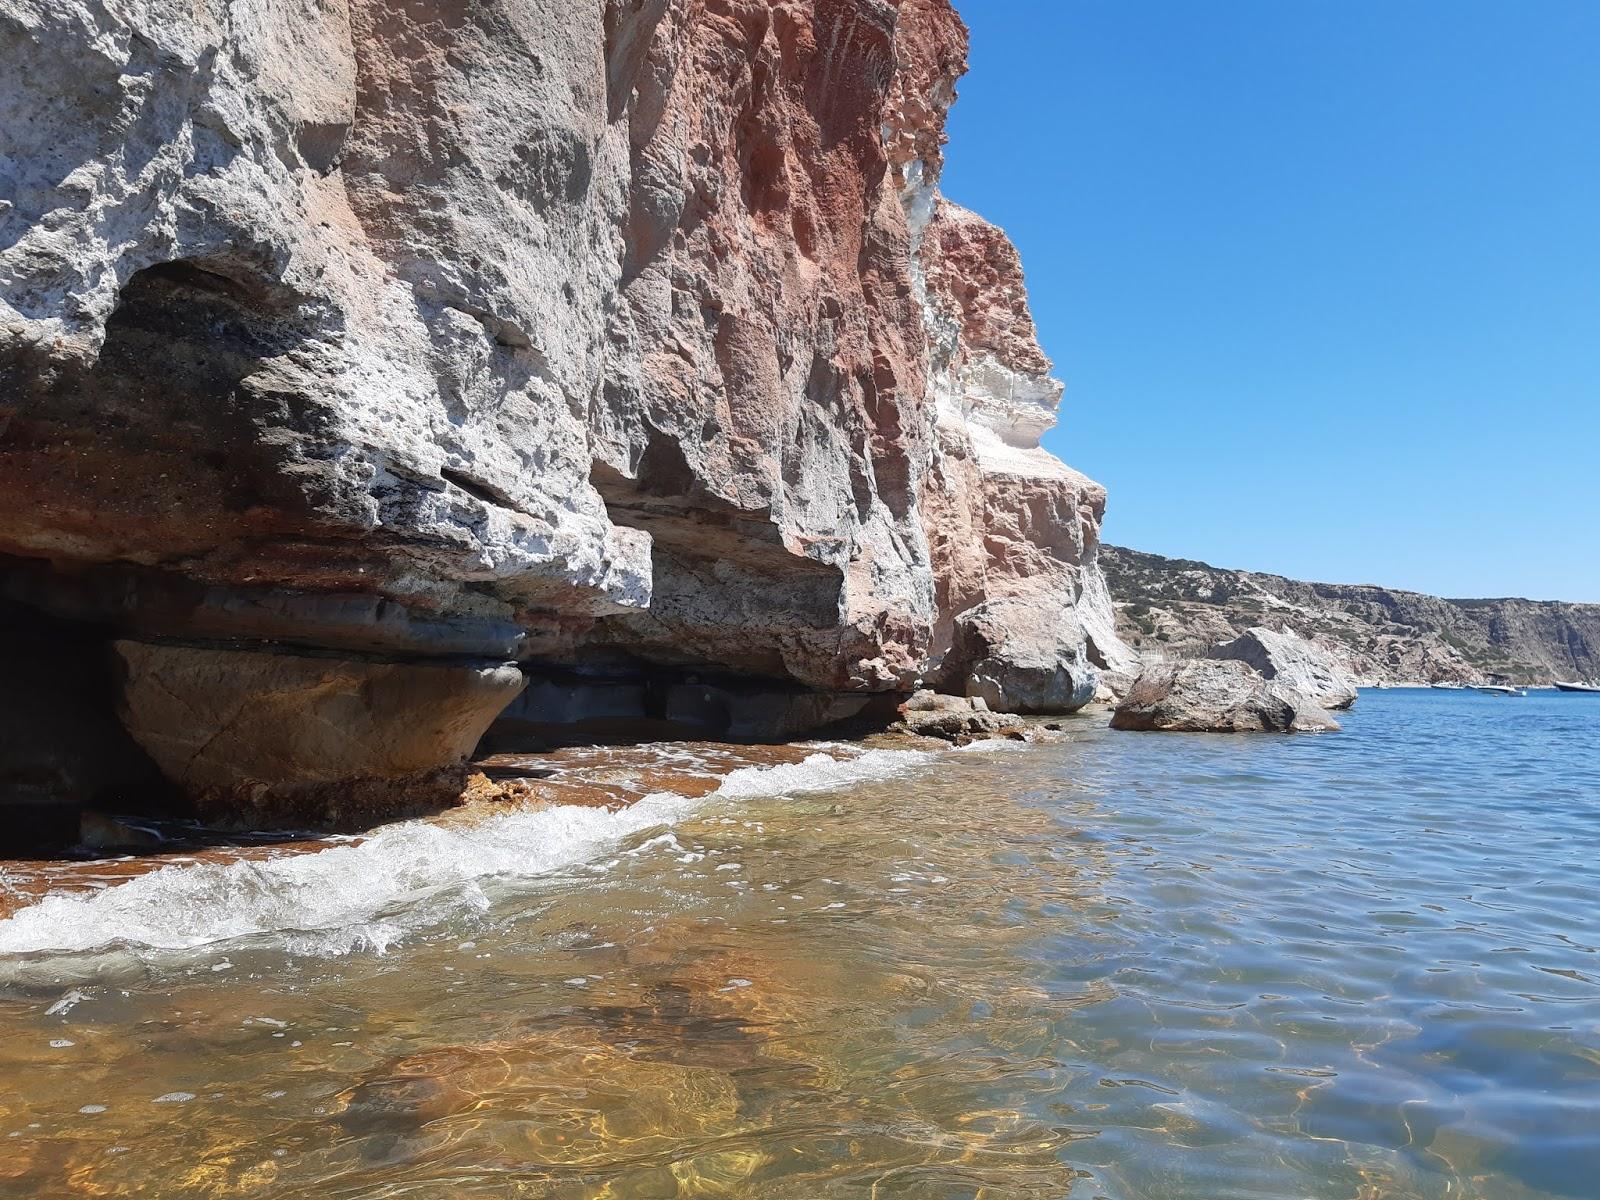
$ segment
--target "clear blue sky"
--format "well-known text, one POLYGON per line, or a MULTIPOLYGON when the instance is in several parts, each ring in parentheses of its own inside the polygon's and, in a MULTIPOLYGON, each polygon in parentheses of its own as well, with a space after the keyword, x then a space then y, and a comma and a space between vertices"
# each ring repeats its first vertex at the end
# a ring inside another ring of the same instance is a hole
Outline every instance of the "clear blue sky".
POLYGON ((956 0, 973 33, 972 67, 953 113, 945 193, 1003 226, 1020 246, 1044 346, 1068 387, 1061 426, 1045 444, 1110 487, 1107 540, 1156 552, 1328 581, 1373 582, 1458 596, 1510 595, 1600 601, 1600 0, 956 0))

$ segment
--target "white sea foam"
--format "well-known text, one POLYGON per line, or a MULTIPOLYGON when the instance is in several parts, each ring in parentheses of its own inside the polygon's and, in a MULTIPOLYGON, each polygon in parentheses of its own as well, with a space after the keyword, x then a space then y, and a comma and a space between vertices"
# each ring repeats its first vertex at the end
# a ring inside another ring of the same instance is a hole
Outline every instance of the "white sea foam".
MULTIPOLYGON (((923 752, 873 750, 845 760, 817 752, 798 764, 734 769, 710 796, 695 799, 659 791, 620 811, 574 806, 505 812, 473 825, 410 821, 383 827, 364 841, 270 859, 167 867, 95 893, 49 896, 0 922, 0 966, 6 957, 83 953, 122 948, 139 954, 194 952, 235 942, 262 942, 299 954, 333 955, 365 950, 383 952, 406 934, 491 902, 484 886, 494 879, 534 878, 600 858, 633 836, 675 825, 716 797, 736 799, 824 791, 903 773, 933 758, 923 752)), ((668 834, 635 847, 635 854, 653 846, 682 850, 668 834)))

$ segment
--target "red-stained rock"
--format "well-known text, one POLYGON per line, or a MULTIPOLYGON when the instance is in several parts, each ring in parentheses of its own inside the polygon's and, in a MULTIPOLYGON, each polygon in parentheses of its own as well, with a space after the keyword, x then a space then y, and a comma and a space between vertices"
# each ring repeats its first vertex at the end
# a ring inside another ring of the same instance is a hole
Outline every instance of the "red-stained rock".
POLYGON ((937 196, 945 115, 965 65, 966 31, 946 0, 526 0, 511 7, 450 0, 293 0, 231 25, 201 9, 177 19, 77 0, 0 0, 0 52, 28 66, 0 80, 0 152, 18 166, 0 210, 0 565, 0 593, 116 632, 412 659, 463 655, 569 667, 618 661, 761 677, 828 691, 908 692, 922 680, 1020 707, 1072 707, 1121 653, 1094 558, 1104 492, 1037 447, 1060 393, 1034 335, 1017 255, 1001 232, 937 196))
MULTIPOLYGON (((1024 376, 1045 380, 1053 367, 1040 348, 1027 296, 1019 254, 1004 232, 962 207, 940 198, 923 238, 921 259, 933 307, 957 324, 957 353, 952 368, 992 360, 1024 376)), ((1045 384, 1041 392, 1055 391, 1045 384)))

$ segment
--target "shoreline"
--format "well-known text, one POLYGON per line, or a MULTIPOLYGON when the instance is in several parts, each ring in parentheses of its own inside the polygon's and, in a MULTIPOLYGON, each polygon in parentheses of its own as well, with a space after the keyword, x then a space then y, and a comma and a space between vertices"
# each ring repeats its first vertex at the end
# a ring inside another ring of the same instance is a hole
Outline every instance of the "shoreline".
MULTIPOLYGON (((383 823, 357 833, 298 831, 269 834, 203 828, 186 821, 144 823, 164 840, 135 850, 107 850, 103 855, 0 862, 0 960, 5 959, 8 922, 51 901, 86 902, 167 871, 249 871, 396 839, 414 831, 469 842, 500 821, 597 813, 598 824, 649 803, 691 807, 729 789, 730 781, 753 794, 789 786, 801 791, 849 785, 853 765, 866 763, 869 776, 876 763, 930 765, 946 754, 1019 744, 1011 737, 977 738, 962 746, 934 737, 881 732, 854 739, 809 739, 777 744, 676 741, 565 747, 538 754, 494 754, 471 762, 469 784, 461 803, 432 814, 383 823)), ((1068 735, 1044 728, 1064 718, 1018 718, 1028 726, 1028 743, 1039 745, 1068 735)), ((532 875, 550 870, 531 855, 532 875)), ((596 846, 609 835, 600 827, 596 846)))

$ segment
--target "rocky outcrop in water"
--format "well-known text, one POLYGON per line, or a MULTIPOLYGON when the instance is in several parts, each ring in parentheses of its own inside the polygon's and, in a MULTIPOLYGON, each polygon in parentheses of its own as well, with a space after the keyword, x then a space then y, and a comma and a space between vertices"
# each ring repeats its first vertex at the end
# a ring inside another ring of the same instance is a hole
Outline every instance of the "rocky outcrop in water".
POLYGON ((1376 586, 1307 583, 1267 574, 1232 570, 1107 546, 1099 557, 1115 597, 1118 628, 1124 639, 1146 651, 1174 656, 1197 655, 1258 625, 1286 628, 1324 648, 1362 685, 1446 682, 1478 683, 1497 673, 1526 685, 1545 685, 1557 679, 1600 680, 1600 605, 1516 599, 1453 600, 1376 586))
POLYGON ((1292 732, 1338 730, 1339 726, 1313 698, 1276 681, 1269 681, 1243 661, 1194 659, 1148 666, 1140 673, 1112 714, 1112 729, 1134 731, 1227 733, 1240 732, 1292 732))
POLYGON ((901 717, 890 729, 895 732, 935 738, 963 744, 995 735, 1016 724, 1014 718, 1010 720, 990 710, 983 699, 952 696, 924 690, 914 694, 901 705, 901 717))
POLYGON ((1277 681, 1295 692, 1308 696, 1323 708, 1339 710, 1351 707, 1359 696, 1355 683, 1329 652, 1289 631, 1256 626, 1247 630, 1234 640, 1211 648, 1206 654, 1210 659, 1242 661, 1268 680, 1277 681))
MULTIPOLYGON (((1021 710, 1064 711, 1089 699, 1097 668, 1127 664, 1095 556, 1105 492, 1037 446, 1061 395, 1035 337, 1016 254, 1002 233, 938 195, 944 117, 965 62, 966 32, 946 0, 606 0, 592 4, 241 0, 179 11, 151 2, 0 0, 0 209, 0 594, 130 663, 238 653, 242 681, 290 675, 330 696, 365 695, 376 664, 457 679, 450 737, 425 737, 395 760, 353 751, 339 786, 435 777, 489 718, 509 661, 530 678, 683 681, 707 670, 790 693, 904 693, 923 683, 1021 710)), ((191 800, 250 791, 249 820, 309 815, 304 800, 330 782, 324 746, 302 759, 244 734, 210 669, 117 674, 132 732, 191 800), (264 764, 247 779, 199 778, 178 749, 225 733, 241 762, 264 764), (165 709, 148 695, 154 677, 174 694, 165 709)))

